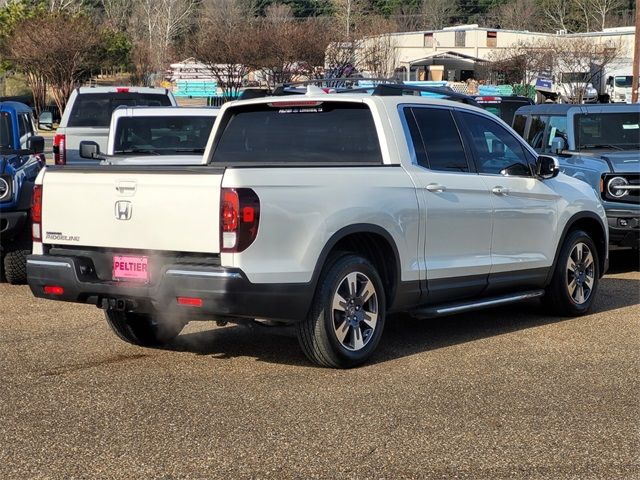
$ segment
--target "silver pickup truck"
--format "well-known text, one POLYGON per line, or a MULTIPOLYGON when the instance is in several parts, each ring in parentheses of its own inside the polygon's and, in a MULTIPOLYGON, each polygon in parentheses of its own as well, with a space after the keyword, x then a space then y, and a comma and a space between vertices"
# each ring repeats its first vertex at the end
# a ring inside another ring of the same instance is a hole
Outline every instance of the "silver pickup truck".
POLYGON ((60 165, 77 163, 92 164, 98 163, 97 160, 82 159, 79 154, 79 145, 82 140, 96 141, 102 151, 106 151, 110 120, 114 110, 121 106, 176 106, 175 96, 168 90, 163 88, 139 87, 82 87, 74 90, 70 97, 55 135, 53 149, 55 164, 60 165))

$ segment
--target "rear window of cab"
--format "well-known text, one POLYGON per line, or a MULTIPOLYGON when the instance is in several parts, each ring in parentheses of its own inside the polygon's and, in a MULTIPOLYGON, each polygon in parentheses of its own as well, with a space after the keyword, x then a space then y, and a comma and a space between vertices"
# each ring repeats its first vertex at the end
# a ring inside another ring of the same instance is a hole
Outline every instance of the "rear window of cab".
POLYGON ((70 127, 108 127, 110 123, 112 112, 117 108, 121 106, 172 106, 169 96, 161 93, 156 94, 129 92, 125 93, 113 92, 111 93, 82 93, 78 94, 73 104, 67 126, 70 127))
POLYGON ((271 104, 248 105, 229 109, 219 128, 212 163, 293 164, 328 164, 357 165, 382 164, 382 156, 378 137, 372 114, 368 106, 362 103, 336 102, 298 102, 274 100, 271 104))

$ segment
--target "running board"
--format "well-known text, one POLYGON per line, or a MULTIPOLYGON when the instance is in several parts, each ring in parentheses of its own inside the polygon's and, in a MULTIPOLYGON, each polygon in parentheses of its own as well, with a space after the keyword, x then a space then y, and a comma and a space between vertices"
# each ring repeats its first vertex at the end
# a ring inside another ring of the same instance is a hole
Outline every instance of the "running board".
POLYGON ((414 310, 410 313, 415 317, 420 318, 431 318, 461 313, 508 304, 530 299, 542 297, 545 292, 541 289, 507 295, 470 301, 451 303, 425 307, 414 310))

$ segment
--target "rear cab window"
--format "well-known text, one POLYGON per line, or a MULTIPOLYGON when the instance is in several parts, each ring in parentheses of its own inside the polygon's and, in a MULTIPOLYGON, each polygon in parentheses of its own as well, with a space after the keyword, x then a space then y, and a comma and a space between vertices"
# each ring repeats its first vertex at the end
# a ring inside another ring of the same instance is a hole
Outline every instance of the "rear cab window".
POLYGON ((155 94, 129 92, 125 93, 113 92, 111 93, 79 93, 74 101, 67 126, 70 127, 103 127, 108 128, 111 118, 112 112, 117 108, 121 106, 172 106, 169 96, 161 93, 155 94))
POLYGON ((216 116, 173 116, 165 115, 163 116, 149 116, 123 117, 118 119, 114 137, 114 153, 134 153, 173 154, 177 152, 192 153, 203 153, 216 116))
POLYGON ((379 139, 371 110, 366 104, 351 102, 291 102, 274 100, 274 102, 240 106, 227 110, 216 135, 211 164, 294 164, 379 165, 383 162, 379 139))

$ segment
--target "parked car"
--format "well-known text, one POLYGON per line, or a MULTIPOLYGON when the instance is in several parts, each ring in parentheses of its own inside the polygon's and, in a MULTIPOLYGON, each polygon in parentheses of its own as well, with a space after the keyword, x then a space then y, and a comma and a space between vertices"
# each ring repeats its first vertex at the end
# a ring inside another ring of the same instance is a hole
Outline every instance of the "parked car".
POLYGON ((110 123, 112 112, 120 106, 176 106, 176 101, 171 92, 163 88, 135 87, 81 87, 74 90, 69 99, 54 139, 53 149, 55 164, 60 165, 78 163, 85 164, 98 163, 97 160, 80 159, 79 150, 80 141, 86 140, 96 142, 102 151, 106 150, 110 123))
POLYGON ((557 155, 562 171, 589 184, 601 198, 607 214, 611 245, 638 248, 640 244, 640 104, 624 104, 568 105, 544 104, 524 107, 516 112, 513 127, 539 153, 557 155))
POLYGON ((533 100, 524 96, 477 96, 473 98, 477 103, 479 107, 484 109, 497 116, 510 125, 512 124, 515 113, 517 109, 523 106, 534 104, 533 100))
POLYGON ((31 235, 30 212, 33 185, 37 175, 45 163, 42 154, 44 147, 44 139, 36 135, 31 110, 27 105, 16 102, 0 102, 0 257, 5 277, 11 284, 26 283, 26 256, 31 253, 31 235))
POLYGON ((588 184, 560 173, 556 158, 537 154, 502 121, 484 110, 457 102, 404 95, 405 86, 394 96, 389 88, 382 95, 326 94, 261 98, 224 104, 205 151, 206 166, 101 166, 49 168, 38 177, 34 221, 34 253, 28 260, 29 283, 33 294, 40 298, 92 304, 104 309, 108 324, 121 339, 137 345, 160 345, 175 337, 189 320, 241 321, 255 318, 295 324, 302 351, 316 364, 331 367, 352 367, 369 359, 380 341, 388 311, 404 311, 422 319, 542 297, 556 314, 579 315, 589 312, 608 261, 606 215, 598 198, 588 184), (91 202, 69 202, 69 198, 91 198, 91 202))
POLYGON ((203 164, 203 154, 219 108, 197 107, 129 107, 116 109, 112 114, 106 151, 103 156, 96 142, 81 141, 80 156, 84 158, 104 158, 104 163, 121 165, 130 164, 203 164))

